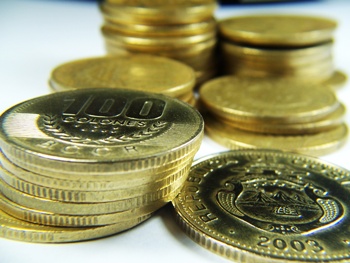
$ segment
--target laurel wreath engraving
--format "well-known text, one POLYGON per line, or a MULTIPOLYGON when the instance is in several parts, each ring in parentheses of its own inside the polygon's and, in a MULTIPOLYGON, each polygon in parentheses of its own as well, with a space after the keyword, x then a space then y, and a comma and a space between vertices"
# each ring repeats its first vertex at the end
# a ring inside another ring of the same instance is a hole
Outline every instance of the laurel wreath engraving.
POLYGON ((156 134, 162 131, 166 127, 168 123, 163 121, 157 121, 157 122, 147 126, 141 130, 133 133, 119 135, 115 136, 111 135, 105 138, 99 139, 94 139, 88 138, 81 136, 72 134, 67 131, 59 124, 57 115, 44 115, 42 119, 43 119, 43 126, 45 130, 55 136, 60 138, 60 139, 76 143, 91 144, 99 144, 97 145, 106 144, 111 144, 119 142, 129 142, 138 141, 153 137, 156 134))

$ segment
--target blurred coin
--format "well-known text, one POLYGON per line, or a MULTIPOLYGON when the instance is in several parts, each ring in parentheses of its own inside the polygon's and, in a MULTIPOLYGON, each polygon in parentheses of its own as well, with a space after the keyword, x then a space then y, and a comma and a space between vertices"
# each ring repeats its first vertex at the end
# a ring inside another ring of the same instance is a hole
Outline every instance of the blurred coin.
POLYGON ((232 17, 220 21, 218 26, 220 34, 231 41, 235 42, 261 46, 284 46, 288 47, 305 46, 313 45, 331 40, 337 26, 336 22, 330 19, 322 17, 305 16, 297 15, 279 15, 275 14, 267 15, 252 15, 232 17))

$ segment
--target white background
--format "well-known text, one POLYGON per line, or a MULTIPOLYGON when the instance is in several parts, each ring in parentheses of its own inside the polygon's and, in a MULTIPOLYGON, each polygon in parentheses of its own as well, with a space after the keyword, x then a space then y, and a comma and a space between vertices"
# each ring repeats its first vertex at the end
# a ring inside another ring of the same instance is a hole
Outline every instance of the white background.
MULTIPOLYGON (((47 82, 52 69, 62 63, 81 58, 104 55, 104 42, 99 30, 102 23, 102 17, 95 2, 91 1, 25 0, 0 0, 0 112, 15 104, 24 100, 49 93, 47 82)), ((94 262, 154 262, 192 262, 211 263, 227 261, 201 247, 188 238, 175 223, 170 205, 160 211, 151 219, 131 230, 114 236, 93 241, 68 244, 35 244, 9 240, 0 237, 0 263, 20 262, 33 263, 43 262, 58 263, 83 262, 87 263, 94 262)), ((339 25, 335 35, 334 60, 336 67, 350 74, 350 1, 344 0, 326 0, 322 1, 302 1, 294 3, 287 3, 260 5, 249 5, 218 8, 217 17, 221 18, 233 15, 265 12, 307 14, 327 16, 337 20, 339 25)), ((350 168, 349 157, 350 145, 348 142, 344 147, 335 153, 320 158, 348 169, 350 168)), ((196 158, 212 153, 227 150, 206 137, 196 158)), ((350 103, 350 85, 348 85, 337 92, 339 99, 349 107, 350 103)), ((349 123, 349 115, 346 122, 349 123)))

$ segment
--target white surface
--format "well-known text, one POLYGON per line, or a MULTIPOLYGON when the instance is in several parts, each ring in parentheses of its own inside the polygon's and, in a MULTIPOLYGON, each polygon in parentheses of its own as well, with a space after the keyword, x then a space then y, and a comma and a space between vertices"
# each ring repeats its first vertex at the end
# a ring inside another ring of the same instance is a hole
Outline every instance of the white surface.
MULTIPOLYGON (((102 21, 102 17, 97 7, 96 3, 79 1, 20 0, 0 0, 0 112, 21 101, 48 93, 47 81, 52 69, 62 63, 80 58, 96 56, 105 54, 103 40, 99 30, 102 21)), ((141 225, 129 231, 114 236, 93 241, 69 244, 34 244, 8 240, 0 238, 0 263, 24 262, 29 263, 48 262, 53 263, 88 262, 154 262, 202 262, 226 262, 228 261, 202 248, 187 237, 174 222, 170 207, 166 207, 160 211, 152 218, 141 225)), ((339 24, 335 38, 334 58, 337 68, 350 74, 350 19, 349 15, 350 7, 350 1, 325 0, 293 3, 244 6, 237 6, 218 10, 217 17, 225 17, 238 14, 268 12, 310 14, 328 16, 337 20, 339 24)), ((347 143, 342 149, 333 154, 321 158, 349 169, 350 165, 349 161, 350 143, 347 143)), ((220 151, 227 150, 206 137, 197 157, 220 151)), ((349 84, 338 92, 339 99, 349 107, 350 103, 350 88, 349 84)), ((349 123, 349 115, 346 122, 349 123)))

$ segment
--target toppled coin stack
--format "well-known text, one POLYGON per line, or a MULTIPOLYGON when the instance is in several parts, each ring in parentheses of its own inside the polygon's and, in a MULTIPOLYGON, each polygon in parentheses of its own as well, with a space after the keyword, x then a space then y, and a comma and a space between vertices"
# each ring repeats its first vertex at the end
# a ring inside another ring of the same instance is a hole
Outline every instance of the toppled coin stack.
POLYGON ((107 51, 110 54, 118 54, 140 53, 158 55, 172 58, 185 63, 193 68, 196 74, 197 83, 201 83, 212 77, 216 74, 216 45, 217 41, 216 34, 216 20, 212 17, 217 4, 215 0, 203 0, 197 1, 189 0, 165 1, 143 0, 136 1, 116 0, 105 0, 100 5, 100 9, 104 18, 104 24, 101 30, 105 40, 107 51))
POLYGON ((163 95, 120 89, 105 89, 97 88, 55 93, 30 100, 14 106, 6 111, 0 118, 0 144, 1 148, 0 197, 1 210, 0 214, 1 236, 24 241, 39 242, 68 242, 85 240, 113 234, 130 228, 149 218, 151 214, 175 197, 186 178, 194 156, 199 148, 203 134, 203 121, 201 115, 194 108, 183 102, 163 95))
POLYGON ((202 85, 199 91, 199 103, 205 116, 205 128, 209 137, 221 144, 231 149, 253 148, 277 149, 297 152, 312 155, 322 155, 330 153, 341 147, 346 141, 348 130, 344 122, 345 108, 337 99, 333 91, 324 85, 320 84, 309 84, 301 81, 271 78, 247 78, 232 76, 224 76, 209 81, 202 85))
POLYGON ((189 237, 200 245, 213 252, 238 263, 245 262, 274 263, 281 262, 334 262, 349 262, 350 256, 349 252, 350 220, 349 212, 350 207, 349 190, 350 173, 346 170, 315 158, 280 151, 254 150, 239 150, 226 152, 205 157, 196 161, 191 168, 188 179, 180 193, 173 201, 179 223, 189 237))
POLYGON ((326 82, 326 84, 336 88, 344 84, 346 79, 345 74, 339 71, 335 71, 332 57, 333 35, 337 25, 336 21, 321 17, 290 15, 249 15, 243 16, 233 17, 221 20, 218 24, 219 35, 221 36, 220 47, 224 64, 224 72, 227 74, 233 74, 238 76, 253 77, 277 77, 303 79, 309 82, 326 82))
POLYGON ((110 56, 90 58, 68 62, 57 67, 52 71, 49 82, 50 87, 53 92, 78 89, 95 88, 119 88, 144 91, 162 94, 177 98, 190 104, 195 105, 195 97, 193 91, 196 81, 194 72, 192 68, 180 62, 168 58, 150 55, 139 55, 110 56))

